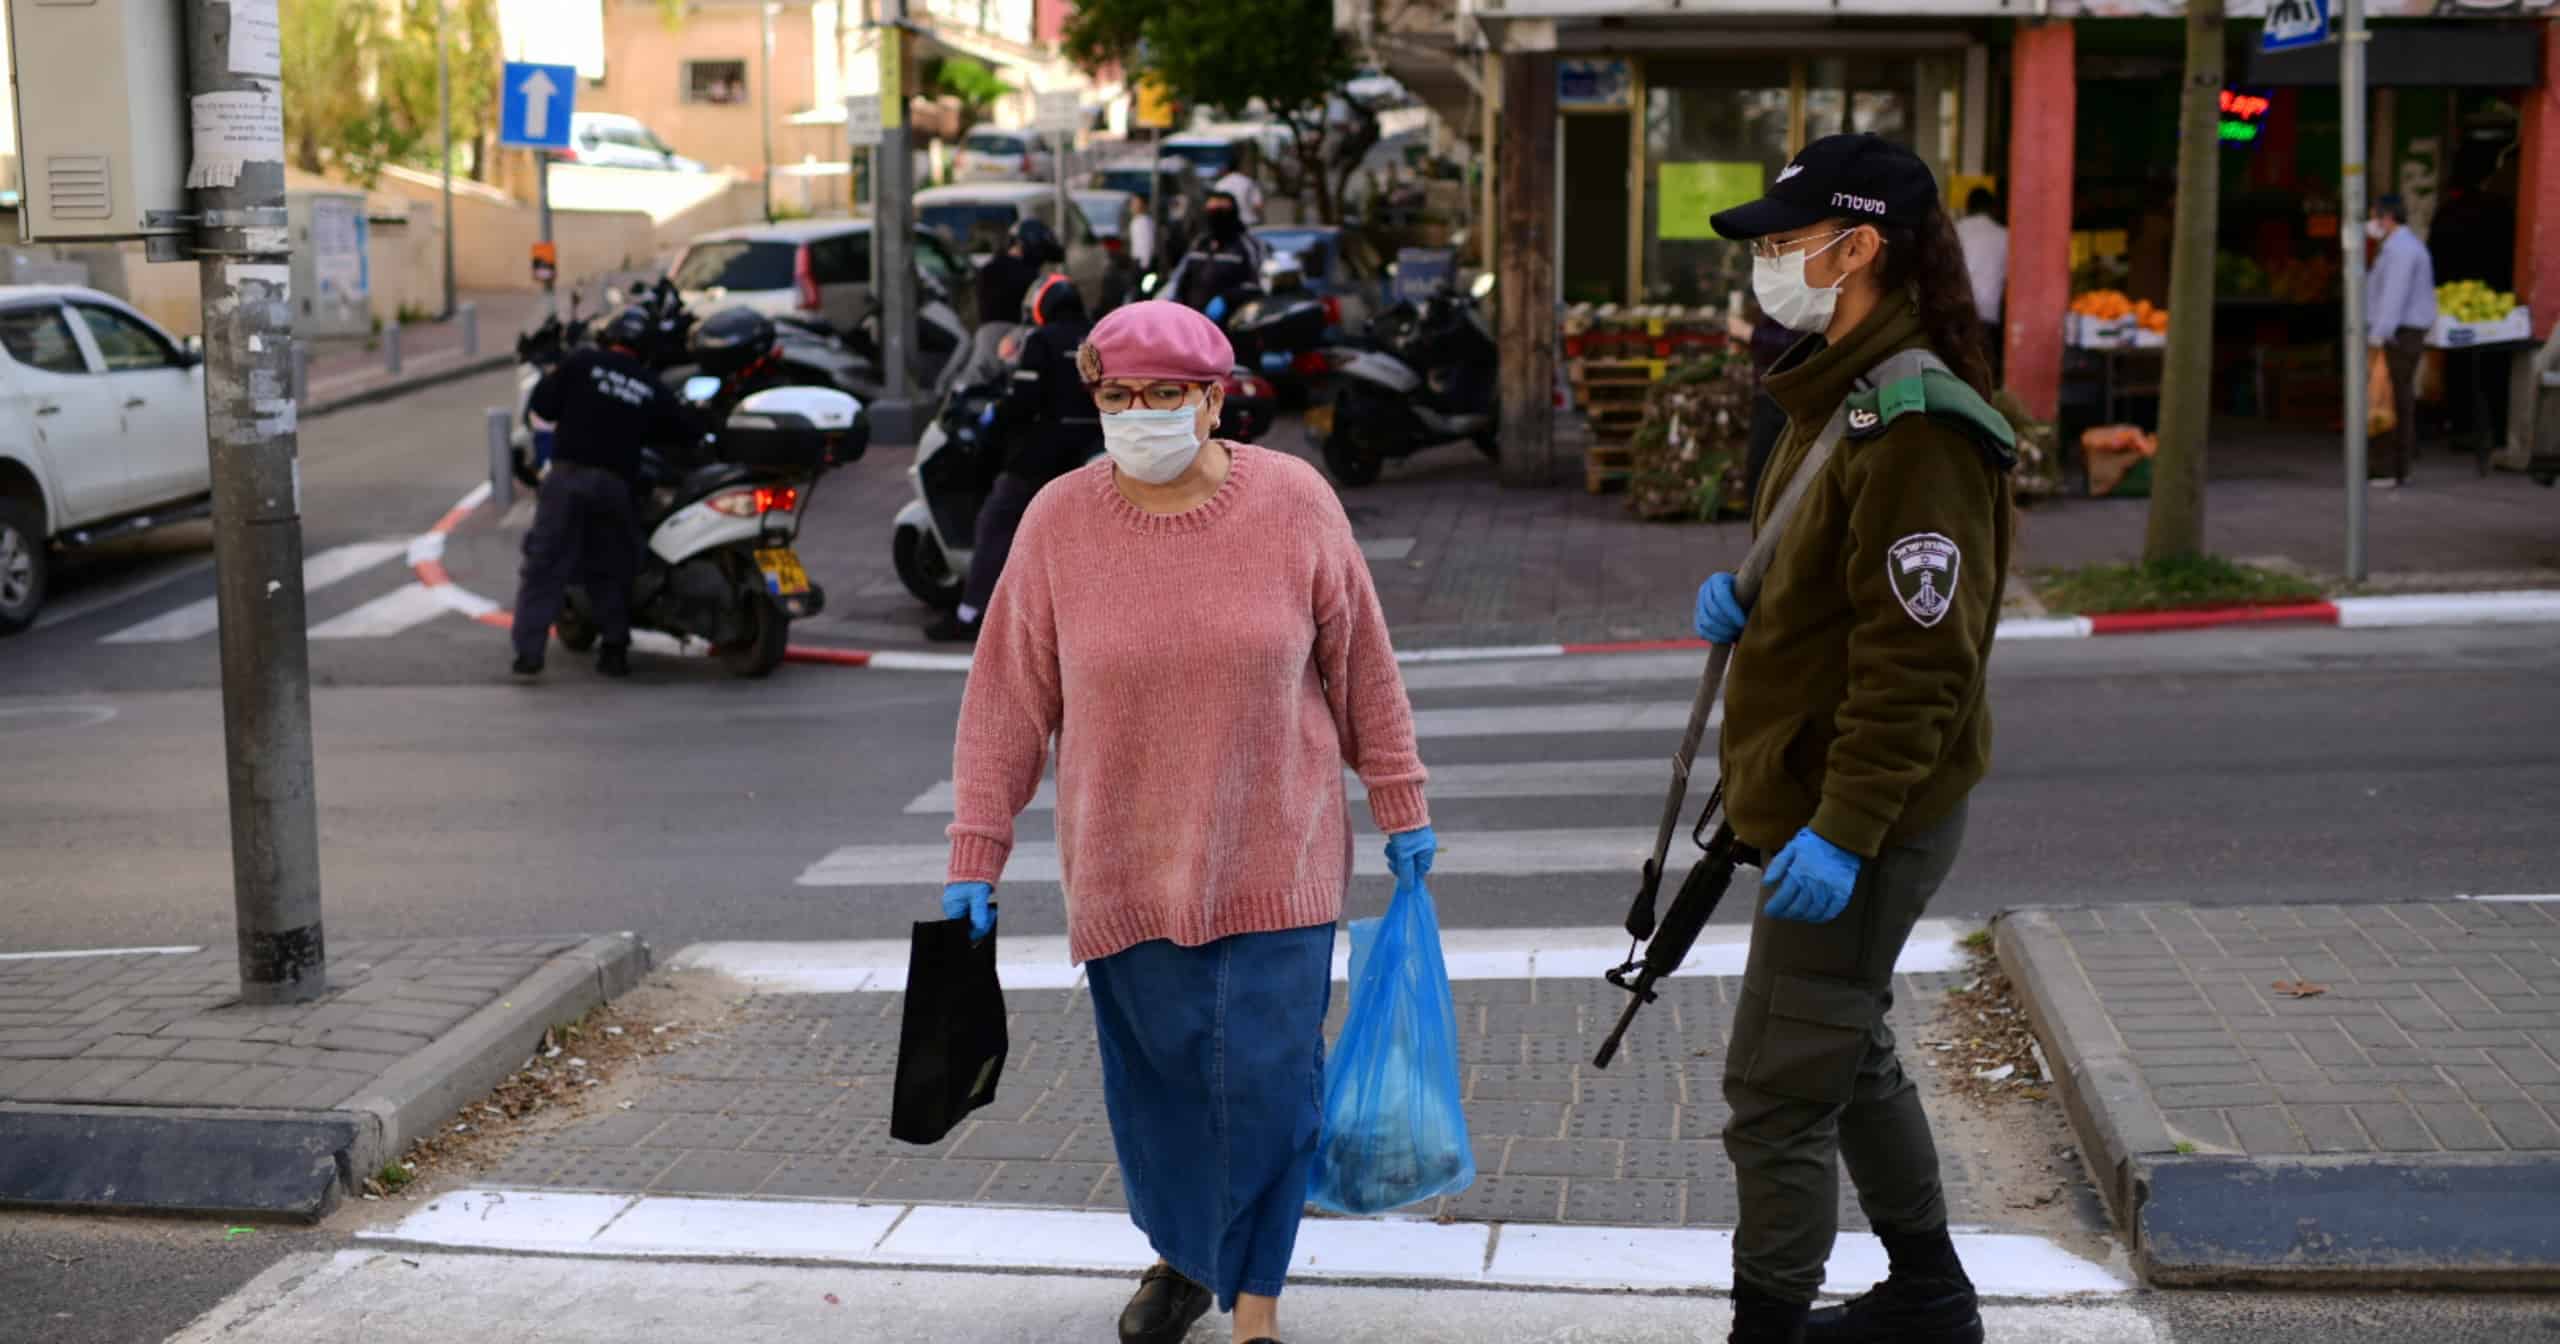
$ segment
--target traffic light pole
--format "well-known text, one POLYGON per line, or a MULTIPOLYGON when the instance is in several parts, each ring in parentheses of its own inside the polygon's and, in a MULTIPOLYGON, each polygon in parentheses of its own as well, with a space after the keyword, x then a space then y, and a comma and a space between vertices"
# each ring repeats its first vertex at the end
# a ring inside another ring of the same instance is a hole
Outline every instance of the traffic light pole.
POLYGON ((316 999, 326 988, 314 777, 292 351, 290 260, 281 97, 274 83, 232 73, 233 5, 226 0, 186 0, 188 89, 196 109, 198 159, 190 176, 204 331, 204 381, 211 463, 223 704, 241 997, 253 1005, 316 999), (220 108, 238 118, 238 159, 205 157, 207 108, 220 108))

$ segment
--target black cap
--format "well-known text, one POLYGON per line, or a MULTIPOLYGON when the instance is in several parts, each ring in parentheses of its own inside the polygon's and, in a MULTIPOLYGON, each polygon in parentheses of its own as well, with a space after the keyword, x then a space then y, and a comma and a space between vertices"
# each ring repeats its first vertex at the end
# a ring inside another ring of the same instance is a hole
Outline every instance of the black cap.
POLYGON ((1806 227, 1827 219, 1845 218, 1865 223, 1917 228, 1927 217, 1937 200, 1937 183, 1926 165, 1907 148, 1878 136, 1864 133, 1830 135, 1807 145, 1781 173, 1762 199, 1716 213, 1710 221, 1717 233, 1729 239, 1747 240, 1806 227))

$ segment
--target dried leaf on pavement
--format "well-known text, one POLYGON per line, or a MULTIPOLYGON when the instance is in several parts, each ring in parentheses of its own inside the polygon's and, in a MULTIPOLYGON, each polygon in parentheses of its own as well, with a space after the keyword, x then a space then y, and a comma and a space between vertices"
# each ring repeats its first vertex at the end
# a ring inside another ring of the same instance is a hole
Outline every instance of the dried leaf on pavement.
POLYGON ((2298 999, 2318 996, 2327 992, 2327 986, 2300 980, 2279 980, 2273 984, 2274 991, 2281 996, 2298 999))
POLYGON ((2041 1101, 2048 1078, 2030 1023, 1995 955, 1987 946, 1970 949, 1969 981, 1946 994, 1930 1037, 1922 1042, 1929 1059, 1941 1068, 1951 1089, 1982 1102, 2018 1098, 2041 1101))

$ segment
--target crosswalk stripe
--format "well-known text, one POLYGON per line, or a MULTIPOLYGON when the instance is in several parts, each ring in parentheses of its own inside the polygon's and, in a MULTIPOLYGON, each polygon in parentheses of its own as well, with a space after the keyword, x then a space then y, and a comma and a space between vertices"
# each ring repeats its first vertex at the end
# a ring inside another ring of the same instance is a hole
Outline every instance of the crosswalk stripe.
MULTIPOLYGON (((1638 796, 1662 791, 1669 783, 1670 767, 1666 757, 1621 760, 1554 761, 1432 766, 1427 791, 1431 800, 1638 796)), ((903 810, 908 815, 951 815, 955 809, 954 782, 945 779, 916 797, 903 810)), ((1027 811, 1051 811, 1056 805, 1055 780, 1045 780, 1027 811)), ((1693 788, 1702 792, 1712 782, 1712 763, 1699 766, 1692 775, 1693 788)), ((1362 796, 1357 775, 1345 772, 1346 787, 1353 799, 1362 796)))
MULTIPOLYGON (((181 642, 212 634, 219 626, 217 598, 208 597, 105 636, 100 642, 118 644, 181 642)), ((405 554, 408 544, 405 540, 361 543, 338 547, 308 558, 304 567, 304 586, 306 593, 319 591, 405 554)))
POLYGON ((449 613, 452 609, 430 586, 413 582, 309 629, 308 638, 315 640, 365 639, 391 636, 449 613))
MULTIPOLYGON (((1648 828, 1580 828, 1474 832, 1443 835, 1432 872, 1456 876, 1512 877, 1599 873, 1634 874, 1654 842, 1655 832, 1648 828)), ((860 844, 840 847, 805 870, 796 884, 811 887, 921 886, 942 883, 950 854, 947 843, 925 844, 860 844)), ((1012 882, 1058 882, 1061 875, 1057 847, 1051 842, 1021 842, 1016 845, 1005 869, 1012 882)), ((1375 844, 1354 846, 1354 872, 1360 877, 1388 876, 1383 854, 1375 844)))

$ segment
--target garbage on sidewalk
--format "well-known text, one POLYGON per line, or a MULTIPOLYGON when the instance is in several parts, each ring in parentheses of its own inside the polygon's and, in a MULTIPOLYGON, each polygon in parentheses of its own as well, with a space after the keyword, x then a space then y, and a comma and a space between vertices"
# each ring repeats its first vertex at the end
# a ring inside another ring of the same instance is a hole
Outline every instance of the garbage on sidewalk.
POLYGON ((1351 922, 1350 1009, 1339 1041, 1327 1061, 1320 1137, 1308 1195, 1312 1203, 1332 1212, 1359 1215, 1379 1213, 1466 1189, 1475 1180, 1473 1153, 1463 1108, 1454 1005, 1440 945, 1439 926, 1426 886, 1400 882, 1386 916, 1351 922))

